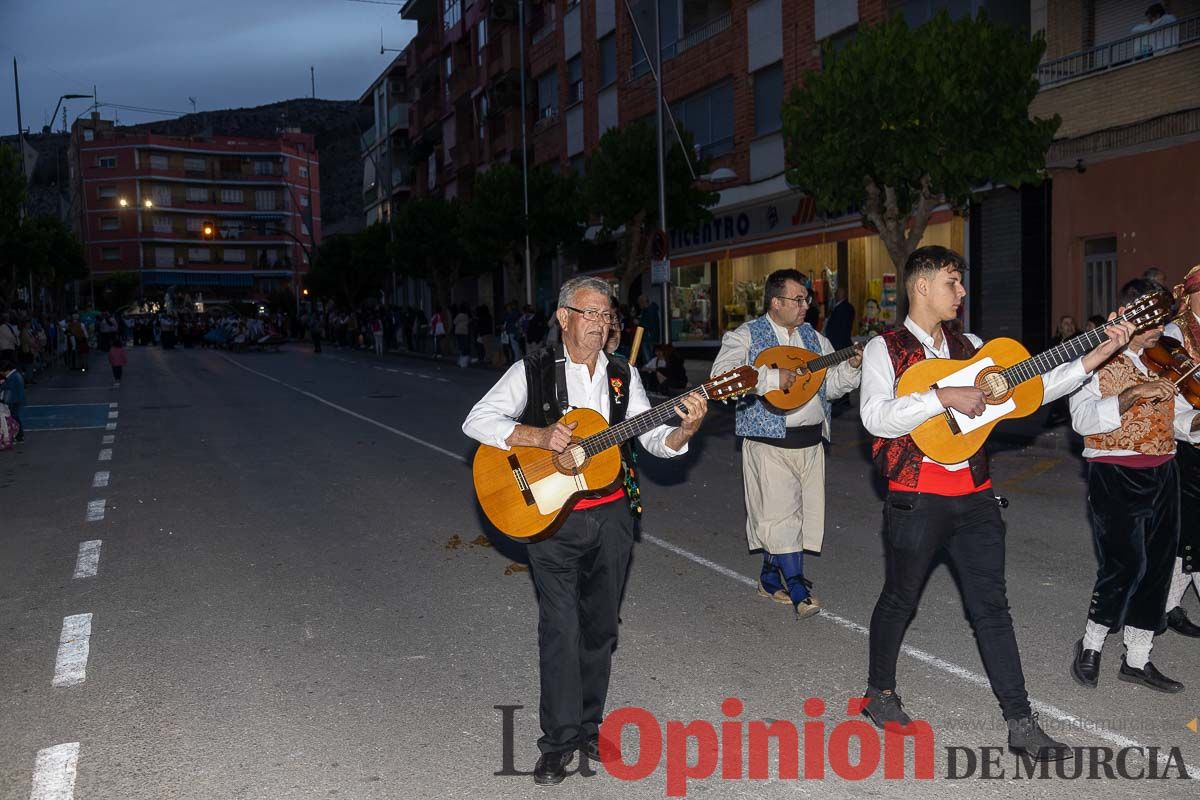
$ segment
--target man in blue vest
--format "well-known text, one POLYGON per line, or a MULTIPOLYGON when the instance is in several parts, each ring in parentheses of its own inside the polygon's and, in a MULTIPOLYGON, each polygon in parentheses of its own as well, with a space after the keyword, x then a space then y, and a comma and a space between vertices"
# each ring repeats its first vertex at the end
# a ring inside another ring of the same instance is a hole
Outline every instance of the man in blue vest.
MULTIPOLYGON (((818 614, 821 607, 803 573, 803 553, 821 551, 824 528, 825 469, 823 443, 830 435, 830 403, 859 386, 861 355, 830 368, 820 392, 804 405, 788 413, 775 410, 759 396, 791 385, 796 379, 795 371, 760 367, 756 396, 745 397, 737 406, 735 432, 743 438, 742 453, 749 550, 762 550, 763 558, 758 594, 792 605, 799 620, 818 614)), ((796 346, 822 355, 834 352, 831 342, 803 321, 811 300, 802 274, 794 269, 782 269, 768 275, 764 295, 765 314, 724 335, 720 351, 712 367, 713 376, 753 362, 763 350, 780 345, 796 346)))

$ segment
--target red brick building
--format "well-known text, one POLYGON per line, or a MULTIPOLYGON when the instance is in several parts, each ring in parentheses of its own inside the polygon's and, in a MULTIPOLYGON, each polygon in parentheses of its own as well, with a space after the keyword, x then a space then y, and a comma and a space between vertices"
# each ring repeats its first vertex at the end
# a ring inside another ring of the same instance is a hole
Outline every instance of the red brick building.
POLYGON ((70 148, 73 222, 83 241, 89 268, 97 281, 119 272, 136 274, 145 297, 152 298, 171 286, 182 292, 202 292, 221 297, 264 298, 273 291, 290 290, 307 268, 309 254, 321 241, 319 162, 312 135, 288 130, 269 140, 230 136, 172 137, 119 129, 94 114, 73 124, 70 148))

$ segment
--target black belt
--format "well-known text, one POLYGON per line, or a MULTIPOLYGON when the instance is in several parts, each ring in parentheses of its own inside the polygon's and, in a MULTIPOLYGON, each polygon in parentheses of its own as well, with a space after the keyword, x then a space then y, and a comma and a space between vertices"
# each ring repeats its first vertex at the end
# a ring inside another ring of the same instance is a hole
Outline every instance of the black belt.
POLYGON ((749 436, 743 437, 747 440, 785 449, 800 449, 818 445, 822 442, 823 430, 822 424, 786 428, 784 438, 778 438, 749 436))

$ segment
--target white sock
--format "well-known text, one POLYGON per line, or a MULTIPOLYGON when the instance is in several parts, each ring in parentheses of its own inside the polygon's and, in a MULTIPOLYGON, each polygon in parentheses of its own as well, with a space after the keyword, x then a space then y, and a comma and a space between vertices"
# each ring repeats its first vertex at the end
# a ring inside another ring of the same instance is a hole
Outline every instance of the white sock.
POLYGON ((1196 589, 1198 595, 1200 595, 1200 571, 1194 571, 1190 573, 1192 582, 1196 589))
POLYGON ((1143 669, 1148 662, 1153 643, 1154 632, 1149 630, 1135 628, 1127 625, 1124 629, 1124 641, 1127 650, 1126 662, 1130 668, 1143 669))
POLYGON ((1083 648, 1093 650, 1100 652, 1102 648, 1109 631, 1108 626, 1104 625, 1088 620, 1083 638, 1083 648))
POLYGON ((1181 558, 1177 557, 1175 560, 1175 567, 1172 576, 1165 610, 1169 613, 1170 611, 1179 606, 1185 593, 1191 582, 1192 575, 1183 571, 1181 558))

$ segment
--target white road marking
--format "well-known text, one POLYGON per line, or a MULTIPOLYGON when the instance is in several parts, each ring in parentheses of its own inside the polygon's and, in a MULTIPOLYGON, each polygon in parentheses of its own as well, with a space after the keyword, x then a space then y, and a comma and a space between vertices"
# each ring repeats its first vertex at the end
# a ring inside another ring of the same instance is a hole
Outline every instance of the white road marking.
POLYGON ((101 461, 111 461, 112 459, 113 452, 112 448, 104 448, 99 451, 98 460, 101 461))
POLYGON ((403 371, 404 375, 412 377, 416 376, 416 374, 410 371, 403 371))
POLYGON ((115 410, 108 411, 107 417, 109 420, 113 420, 117 419, 119 415, 119 411, 115 410))
MULTIPOLYGON (((1030 697, 1033 709, 1063 725, 1085 731, 1120 748, 1135 747, 1145 750, 1147 746, 1135 740, 1105 729, 1086 718, 1074 715, 1054 705, 1030 697)), ((309 397, 323 404, 466 464, 468 459, 431 443, 333 403, 319 396, 247 367, 223 355, 217 355, 242 369, 309 397)), ((903 644, 902 652, 907 655, 973 685, 990 689, 990 684, 985 676, 920 649, 903 644)), ((756 580, 662 539, 643 532, 641 537, 648 542, 747 586, 757 586, 756 580)), ((829 621, 848 630, 864 635, 869 634, 869 628, 824 610, 816 619, 829 621)), ((1190 765, 1184 765, 1191 778, 1200 778, 1200 768, 1190 765)), ((1167 764, 1167 755, 1159 755, 1160 761, 1167 764)))
POLYGON ((97 573, 102 540, 88 540, 80 543, 76 567, 72 578, 77 579, 94 577, 97 573))
POLYGON ((102 499, 89 501, 87 509, 87 522, 97 522, 103 520, 106 512, 106 500, 102 499))
POLYGON ((111 431, 116 430, 117 426, 117 422, 109 422, 105 424, 105 429, 111 431))
POLYGON ((80 742, 69 742, 42 749, 37 753, 30 796, 30 800, 73 800, 80 742))
POLYGON ((449 379, 439 377, 435 379, 440 382, 444 382, 449 383, 449 379))
POLYGON ((29 429, 29 433, 39 433, 53 431, 95 430, 102 427, 99 425, 89 425, 87 426, 83 426, 39 427, 35 429, 29 429))
POLYGON ((109 403, 109 408, 114 409, 118 408, 118 402, 114 401, 109 403))
POLYGON ((64 618, 59 644, 52 686, 58 688, 73 686, 85 682, 91 630, 92 613, 84 613, 64 618))
POLYGON ((111 434, 107 434, 102 437, 102 444, 113 444, 115 439, 115 435, 111 434))
POLYGON ((110 471, 97 471, 94 475, 92 487, 95 488, 104 488, 109 485, 110 477, 110 471))
POLYGON ((393 368, 386 368, 386 371, 393 373, 398 373, 401 371, 393 368))

